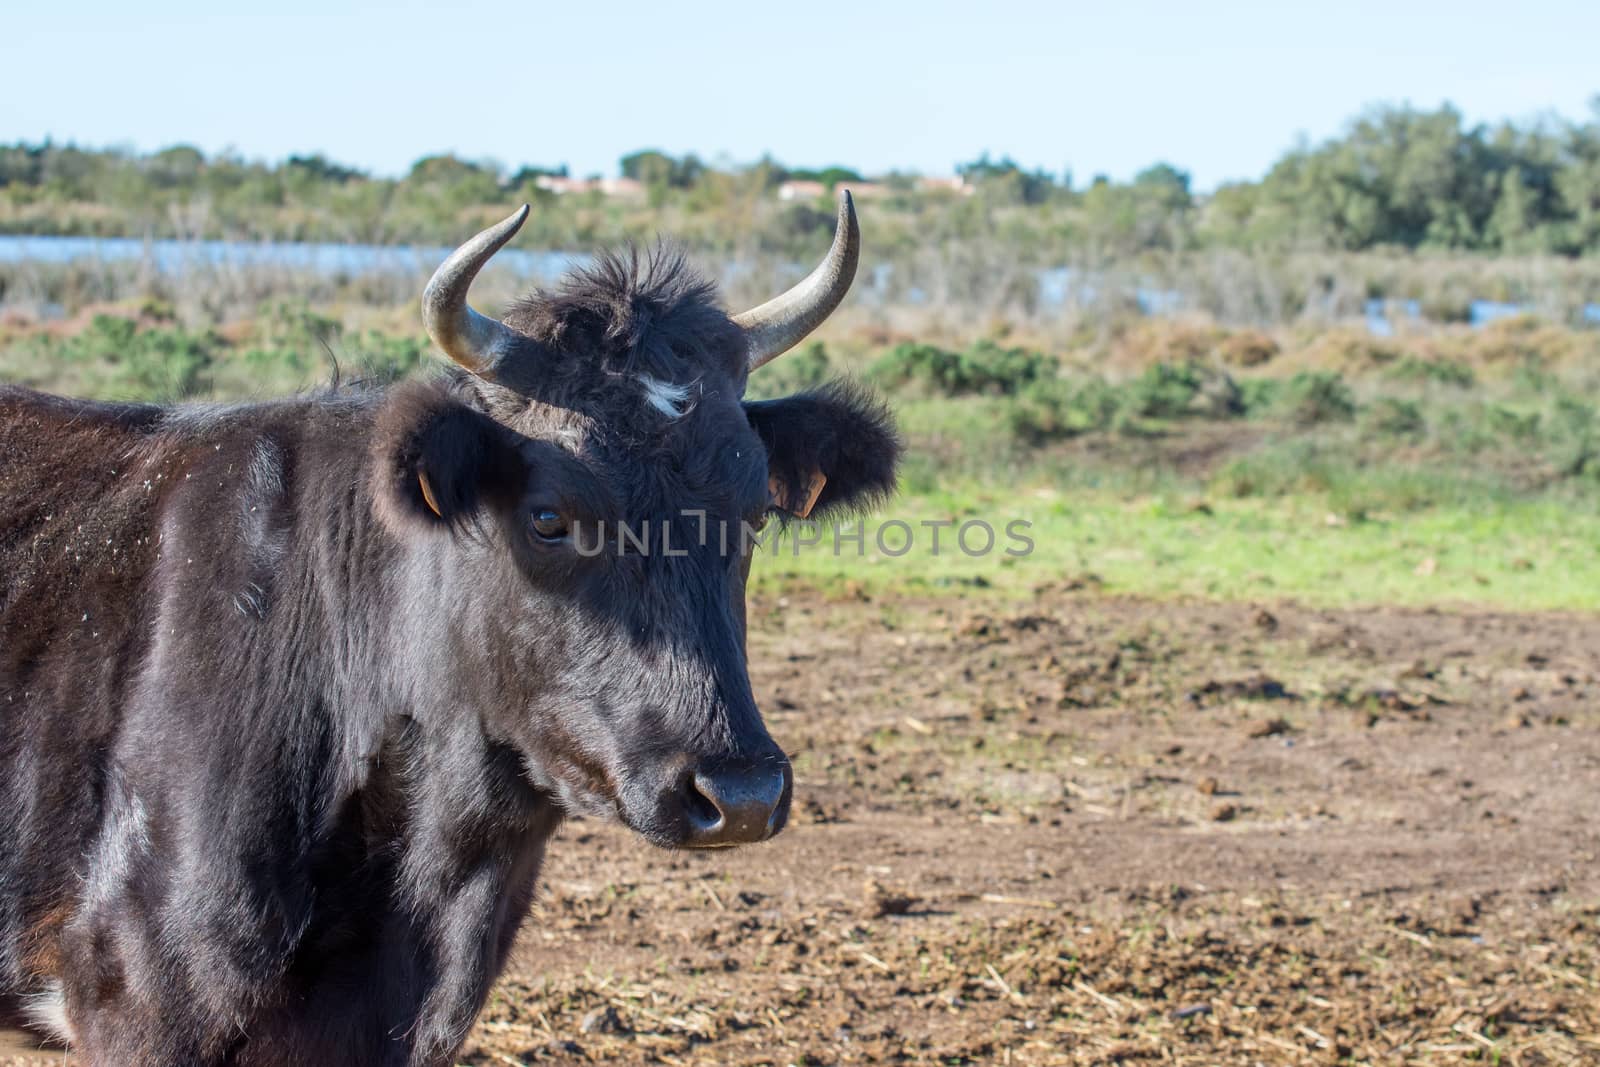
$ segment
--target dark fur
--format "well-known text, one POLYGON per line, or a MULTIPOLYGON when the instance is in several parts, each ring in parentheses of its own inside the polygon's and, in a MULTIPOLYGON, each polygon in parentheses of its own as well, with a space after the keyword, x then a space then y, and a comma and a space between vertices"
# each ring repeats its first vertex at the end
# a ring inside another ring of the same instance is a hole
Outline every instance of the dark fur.
POLYGON ((745 414, 765 446, 771 473, 788 486, 806 485, 813 470, 821 470, 828 478, 809 517, 814 520, 837 519, 841 513, 868 509, 883 502, 893 493, 900 445, 891 414, 882 401, 858 384, 836 380, 814 390, 786 398, 745 403, 745 414))
POLYGON ((509 317, 543 355, 519 368, 513 390, 453 374, 442 380, 232 407, 107 406, 0 388, 0 822, 0 1013, 61 982, 80 1054, 95 1065, 450 1064, 527 912, 546 839, 568 812, 613 816, 663 846, 683 841, 683 814, 669 802, 687 768, 777 767, 785 759, 762 725, 744 669, 743 585, 748 560, 699 546, 682 558, 584 557, 529 535, 528 514, 549 506, 580 523, 650 518, 675 523, 684 507, 736 522, 764 509, 767 473, 825 472, 824 508, 851 508, 890 489, 897 442, 882 406, 845 387, 745 407, 742 339, 701 282, 670 257, 603 259, 555 294, 523 301, 509 317), (634 374, 695 385, 691 411, 673 420, 644 404, 634 374), (417 474, 426 473, 441 516, 422 501, 417 474))

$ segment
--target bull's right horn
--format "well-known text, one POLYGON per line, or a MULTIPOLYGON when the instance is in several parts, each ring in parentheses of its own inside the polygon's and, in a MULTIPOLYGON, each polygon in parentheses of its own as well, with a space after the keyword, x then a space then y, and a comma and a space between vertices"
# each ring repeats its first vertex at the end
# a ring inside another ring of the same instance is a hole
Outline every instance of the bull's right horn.
POLYGON ((844 298, 854 278, 860 252, 860 235, 852 198, 847 190, 840 191, 835 237, 826 258, 803 280, 787 292, 733 318, 746 334, 749 370, 754 370, 792 348, 822 323, 844 298))
POLYGON ((475 277, 488 260, 516 234, 528 216, 530 209, 525 203, 518 211, 503 221, 483 231, 457 249, 438 268, 425 288, 422 299, 422 317, 429 336, 449 358, 475 375, 493 381, 504 358, 519 345, 526 343, 526 338, 498 321, 476 312, 467 302, 467 293, 475 277))

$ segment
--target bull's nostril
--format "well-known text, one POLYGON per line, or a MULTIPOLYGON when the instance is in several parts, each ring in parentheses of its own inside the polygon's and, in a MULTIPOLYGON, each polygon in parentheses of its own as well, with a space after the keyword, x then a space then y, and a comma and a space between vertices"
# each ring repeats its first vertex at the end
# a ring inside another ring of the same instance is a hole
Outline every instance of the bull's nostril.
POLYGON ((703 833, 717 829, 724 821, 723 813, 698 774, 689 778, 685 784, 685 799, 686 811, 692 826, 696 832, 703 833))

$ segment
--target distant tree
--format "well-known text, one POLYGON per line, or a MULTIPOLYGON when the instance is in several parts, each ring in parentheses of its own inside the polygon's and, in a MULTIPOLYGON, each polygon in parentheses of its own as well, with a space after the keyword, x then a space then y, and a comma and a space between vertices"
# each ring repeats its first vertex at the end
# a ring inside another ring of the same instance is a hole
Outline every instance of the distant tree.
POLYGON ((331 162, 321 152, 309 155, 292 155, 288 157, 285 166, 289 171, 299 171, 312 180, 341 184, 366 178, 366 174, 360 170, 331 162))
POLYGON ((145 171, 152 183, 159 187, 169 188, 193 184, 205 169, 206 161, 202 151, 187 145, 177 145, 159 151, 146 159, 145 171))
POLYGON ((859 172, 851 168, 837 165, 816 169, 794 169, 789 172, 789 177, 798 180, 807 180, 820 182, 831 189, 841 183, 860 183, 866 180, 859 172))
MULTIPOLYGON (((1472 125, 1453 108, 1380 107, 1361 113, 1331 140, 1295 144, 1258 180, 1231 183, 1198 197, 1186 172, 1169 163, 1157 163, 1123 183, 1097 175, 1086 188, 987 153, 957 168, 981 195, 912 206, 912 200, 881 206, 895 241, 991 239, 1064 262, 1080 248, 1099 256, 1208 245, 1272 249, 1359 250, 1385 246, 1600 256, 1600 102, 1585 119, 1472 125)), ((143 156, 125 148, 90 149, 49 141, 0 145, 0 228, 29 232, 124 234, 184 233, 374 240, 445 240, 459 235, 465 219, 492 216, 513 191, 528 190, 542 174, 568 175, 567 167, 521 166, 508 176, 498 164, 442 154, 419 159, 403 179, 373 177, 316 153, 297 154, 277 164, 248 160, 231 151, 211 156, 182 143, 143 156)), ((731 219, 754 220, 778 248, 800 243, 831 225, 831 212, 784 210, 764 222, 748 208, 786 178, 807 178, 829 185, 862 181, 860 171, 843 165, 791 169, 768 157, 739 169, 648 148, 622 158, 622 173, 647 185, 651 203, 694 217, 691 239, 726 243, 731 219)), ((577 247, 631 233, 636 221, 619 205, 577 220, 557 211, 537 214, 529 234, 554 245, 577 247)), ((918 187, 915 174, 891 174, 886 184, 908 193, 918 187)))
POLYGON ((406 179, 408 183, 442 185, 450 185, 479 178, 488 173, 482 165, 462 159, 452 154, 442 154, 423 157, 414 163, 406 179))
POLYGON ((1202 208, 1200 225, 1203 232, 1219 243, 1243 244, 1259 209, 1260 188, 1257 183, 1242 181, 1222 184, 1206 200, 1202 208))
POLYGON ((507 186, 511 188, 517 188, 534 183, 539 177, 556 177, 565 178, 569 177, 569 167, 564 163, 554 167, 546 167, 531 165, 525 165, 519 168, 507 181, 507 186))
POLYGON ((30 146, 22 143, 0 146, 0 187, 13 184, 35 186, 40 180, 40 160, 48 147, 48 143, 40 146, 30 146))
POLYGON ((1008 156, 993 161, 986 151, 979 159, 956 167, 957 173, 968 183, 984 190, 986 195, 999 200, 1027 204, 1041 204, 1047 201, 1056 190, 1054 179, 1049 173, 1041 170, 1032 172, 1025 171, 1008 156))
POLYGON ((648 149, 639 151, 623 157, 620 162, 620 169, 623 176, 649 186, 670 186, 678 163, 671 157, 657 150, 648 149))
POLYGON ((1133 187, 1151 199, 1174 209, 1187 209, 1191 204, 1190 175, 1168 163, 1160 162, 1140 171, 1133 180, 1133 187))
POLYGON ((1600 94, 1591 100, 1592 118, 1590 122, 1575 126, 1570 130, 1563 148, 1563 165, 1554 180, 1568 233, 1568 244, 1574 249, 1600 253, 1600 94))
POLYGON ((709 169, 696 155, 691 153, 676 162, 671 177, 671 182, 675 187, 688 188, 695 186, 705 176, 709 173, 709 169))
POLYGON ((746 174, 757 187, 763 189, 771 189, 791 177, 792 173, 768 154, 764 154, 761 159, 747 169, 746 174))
POLYGON ((418 227, 452 217, 475 205, 493 204, 500 200, 502 191, 497 168, 484 163, 465 160, 450 153, 425 157, 417 161, 397 190, 391 206, 401 220, 417 220, 410 224, 418 227))

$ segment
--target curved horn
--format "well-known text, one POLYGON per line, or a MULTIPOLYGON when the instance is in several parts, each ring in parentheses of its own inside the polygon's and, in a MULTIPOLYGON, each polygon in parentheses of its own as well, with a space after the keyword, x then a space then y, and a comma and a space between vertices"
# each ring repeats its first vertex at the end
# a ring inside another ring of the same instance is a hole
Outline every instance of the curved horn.
POLYGON ((734 322, 744 330, 747 338, 749 369, 755 370, 796 345, 823 322, 842 301, 854 279, 860 252, 860 235, 852 198, 848 190, 841 190, 835 236, 827 257, 802 281, 787 292, 733 318, 734 322))
POLYGON ((422 299, 422 316, 427 332, 436 345, 455 362, 476 375, 493 381, 500 363, 523 339, 521 335, 495 320, 476 312, 467 304, 467 294, 473 280, 487 261, 517 233, 529 214, 529 206, 525 203, 518 211, 503 221, 483 231, 454 251, 438 268, 425 288, 422 299))

